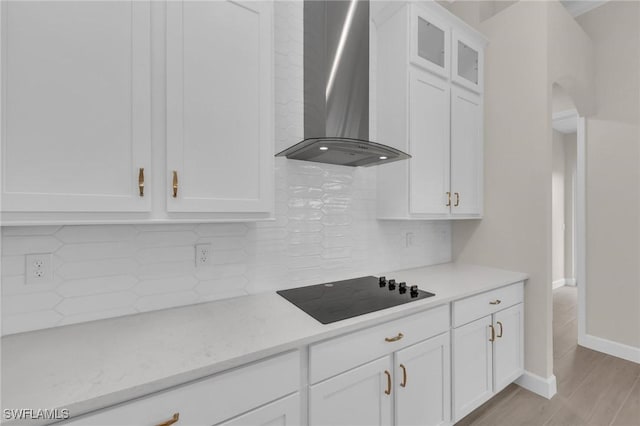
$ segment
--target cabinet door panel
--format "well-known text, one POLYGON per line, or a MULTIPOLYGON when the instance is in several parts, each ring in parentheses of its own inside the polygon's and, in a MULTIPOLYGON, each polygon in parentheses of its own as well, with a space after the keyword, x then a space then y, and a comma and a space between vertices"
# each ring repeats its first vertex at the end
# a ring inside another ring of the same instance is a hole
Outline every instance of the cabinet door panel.
POLYGON ((524 357, 523 350, 524 346, 523 337, 524 316, 523 315, 523 303, 519 304, 499 312, 494 315, 494 326, 496 329, 496 338, 494 346, 494 362, 495 392, 498 392, 522 375, 524 368, 524 357))
POLYGON ((178 212, 265 212, 270 210, 273 198, 272 61, 272 2, 232 2, 228 1, 167 3, 167 118, 168 210, 178 212), (174 198, 171 189, 174 169, 178 175, 178 195, 174 198))
POLYGON ((450 99, 449 84, 443 80, 426 72, 413 69, 410 74, 410 121, 409 152, 412 156, 409 163, 410 173, 410 213, 415 214, 448 214, 447 195, 449 188, 449 163, 450 159, 449 142, 449 105, 450 99))
POLYGON ((149 2, 28 2, 10 1, 3 4, 3 91, 4 101, 3 146, 3 210, 43 212, 148 211, 150 207, 150 196, 139 197, 138 184, 139 168, 144 168, 147 177, 150 172, 150 8, 149 2))
POLYGON ((452 87, 451 119, 451 188, 453 200, 451 211, 453 215, 482 215, 483 165, 482 107, 481 98, 477 95, 460 88, 452 87))
POLYGON ((450 402, 450 333, 445 333, 397 352, 395 365, 396 419, 396 426, 413 425, 420 425, 425 426, 449 424, 451 407, 450 402), (406 376, 406 382, 403 381, 406 376))
POLYGON ((386 371, 393 375, 391 357, 388 356, 349 371, 310 387, 309 402, 309 425, 314 426, 332 425, 359 426, 392 425, 392 413, 393 395, 385 393, 388 385, 386 371))
POLYGON ((414 3, 411 7, 411 20, 410 27, 411 35, 410 39, 411 53, 411 62, 414 64, 448 79, 450 75, 450 25, 443 19, 426 9, 414 3))
POLYGON ((490 334, 491 316, 487 316, 471 323, 453 330, 453 393, 454 421, 458 421, 492 396, 492 344, 490 340, 490 334))
POLYGON ((300 409, 301 409, 299 392, 294 395, 281 399, 254 410, 228 421, 221 423, 220 426, 295 426, 300 425, 300 409))
POLYGON ((458 31, 454 30, 452 40, 452 81, 474 92, 481 93, 483 89, 484 69, 484 44, 477 39, 458 31))

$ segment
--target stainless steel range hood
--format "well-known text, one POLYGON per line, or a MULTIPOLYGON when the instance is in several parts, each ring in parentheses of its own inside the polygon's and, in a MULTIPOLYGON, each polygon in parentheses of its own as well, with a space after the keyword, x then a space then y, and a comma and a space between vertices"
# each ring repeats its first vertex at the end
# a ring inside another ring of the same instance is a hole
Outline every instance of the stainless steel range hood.
POLYGON ((365 0, 320 1, 316 0, 305 0, 304 8, 304 140, 277 154, 292 159, 351 166, 372 166, 409 158, 408 154, 383 144, 369 141, 369 2, 365 0))

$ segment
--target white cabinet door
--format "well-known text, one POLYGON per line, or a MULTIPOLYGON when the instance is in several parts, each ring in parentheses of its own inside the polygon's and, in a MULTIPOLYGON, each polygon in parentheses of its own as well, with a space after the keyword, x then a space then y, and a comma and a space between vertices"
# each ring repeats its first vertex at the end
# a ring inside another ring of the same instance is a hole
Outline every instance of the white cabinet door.
POLYGON ((273 208, 273 59, 272 2, 191 1, 179 2, 167 2, 167 209, 171 212, 268 212, 273 208))
POLYGON ((490 337, 491 316, 487 316, 453 330, 453 337, 452 341, 453 349, 453 407, 454 421, 458 421, 492 396, 492 344, 490 337))
POLYGON ((392 424, 392 406, 393 402, 392 387, 392 361, 390 355, 349 371, 310 387, 309 396, 309 426, 339 425, 350 426, 379 426, 392 424))
POLYGON ((59 1, 43 2, 3 1, 3 125, 2 150, 3 172, 2 207, 4 211, 41 212, 116 212, 149 211, 150 199, 146 187, 144 197, 139 195, 138 180, 140 167, 148 176, 150 168, 150 2, 120 1, 59 1))
POLYGON ((523 308, 523 304, 521 303, 494 314, 494 327, 496 331, 496 336, 494 344, 494 391, 498 392, 522 375, 524 368, 524 357, 523 350, 524 346, 523 335, 524 325, 523 308))
POLYGON ((409 26, 411 34, 410 38, 411 60, 413 64, 435 73, 448 80, 450 73, 450 26, 445 20, 428 10, 414 3, 411 7, 410 17, 411 21, 409 26))
POLYGON ((482 215, 483 169, 482 100, 479 96, 466 90, 454 86, 451 90, 451 178, 452 203, 451 212, 453 216, 478 216, 482 215))
POLYGON ((301 409, 299 392, 295 394, 281 399, 261 407, 228 421, 221 423, 220 426, 298 426, 301 424, 300 419, 300 409, 301 409))
POLYGON ((450 399, 450 333, 445 333, 397 352, 395 360, 396 426, 415 425, 427 426, 449 424, 451 410, 450 399))
POLYGON ((452 38, 452 68, 451 73, 453 82, 466 88, 481 94, 483 88, 484 42, 481 41, 460 31, 454 30, 452 38))
POLYGON ((449 110, 450 94, 449 83, 424 71, 413 69, 410 72, 410 116, 409 153, 413 156, 409 161, 410 186, 409 191, 410 213, 415 214, 427 214, 446 215, 450 212, 448 205, 450 152, 449 145, 449 110))

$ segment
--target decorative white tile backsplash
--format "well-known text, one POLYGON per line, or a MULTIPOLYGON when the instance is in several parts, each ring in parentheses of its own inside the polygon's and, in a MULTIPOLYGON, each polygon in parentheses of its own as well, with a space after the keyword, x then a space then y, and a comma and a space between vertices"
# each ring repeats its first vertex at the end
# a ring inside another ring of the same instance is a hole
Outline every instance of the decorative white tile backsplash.
MULTIPOLYGON (((257 223, 35 227, 2 228, 2 335, 172 307, 392 270, 451 261, 451 228, 449 222, 376 221, 376 168, 351 168, 293 161, 277 158, 276 163, 275 221, 257 223), (53 253, 54 280, 49 284, 29 285, 24 284, 25 253, 53 253), (195 268, 195 243, 212 244, 212 265, 195 268), (406 232, 413 233, 413 246, 406 247, 406 232)), ((302 27, 302 3, 275 2, 276 44, 276 149, 280 150, 300 140, 303 134, 302 27)))

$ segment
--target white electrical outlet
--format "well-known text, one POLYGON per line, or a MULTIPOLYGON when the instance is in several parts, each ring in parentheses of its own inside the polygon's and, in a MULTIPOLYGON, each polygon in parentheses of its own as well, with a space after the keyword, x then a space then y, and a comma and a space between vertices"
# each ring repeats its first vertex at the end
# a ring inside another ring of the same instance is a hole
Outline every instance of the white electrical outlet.
POLYGON ((196 267, 206 266, 210 264, 211 260, 211 244, 197 244, 195 247, 195 261, 196 267))
POLYGON ((45 253, 43 254, 29 254, 25 256, 25 280, 26 284, 42 284, 52 282, 52 253, 45 253))
POLYGON ((412 247, 414 244, 414 234, 411 232, 406 232, 405 235, 405 247, 410 248, 408 247, 412 247))

